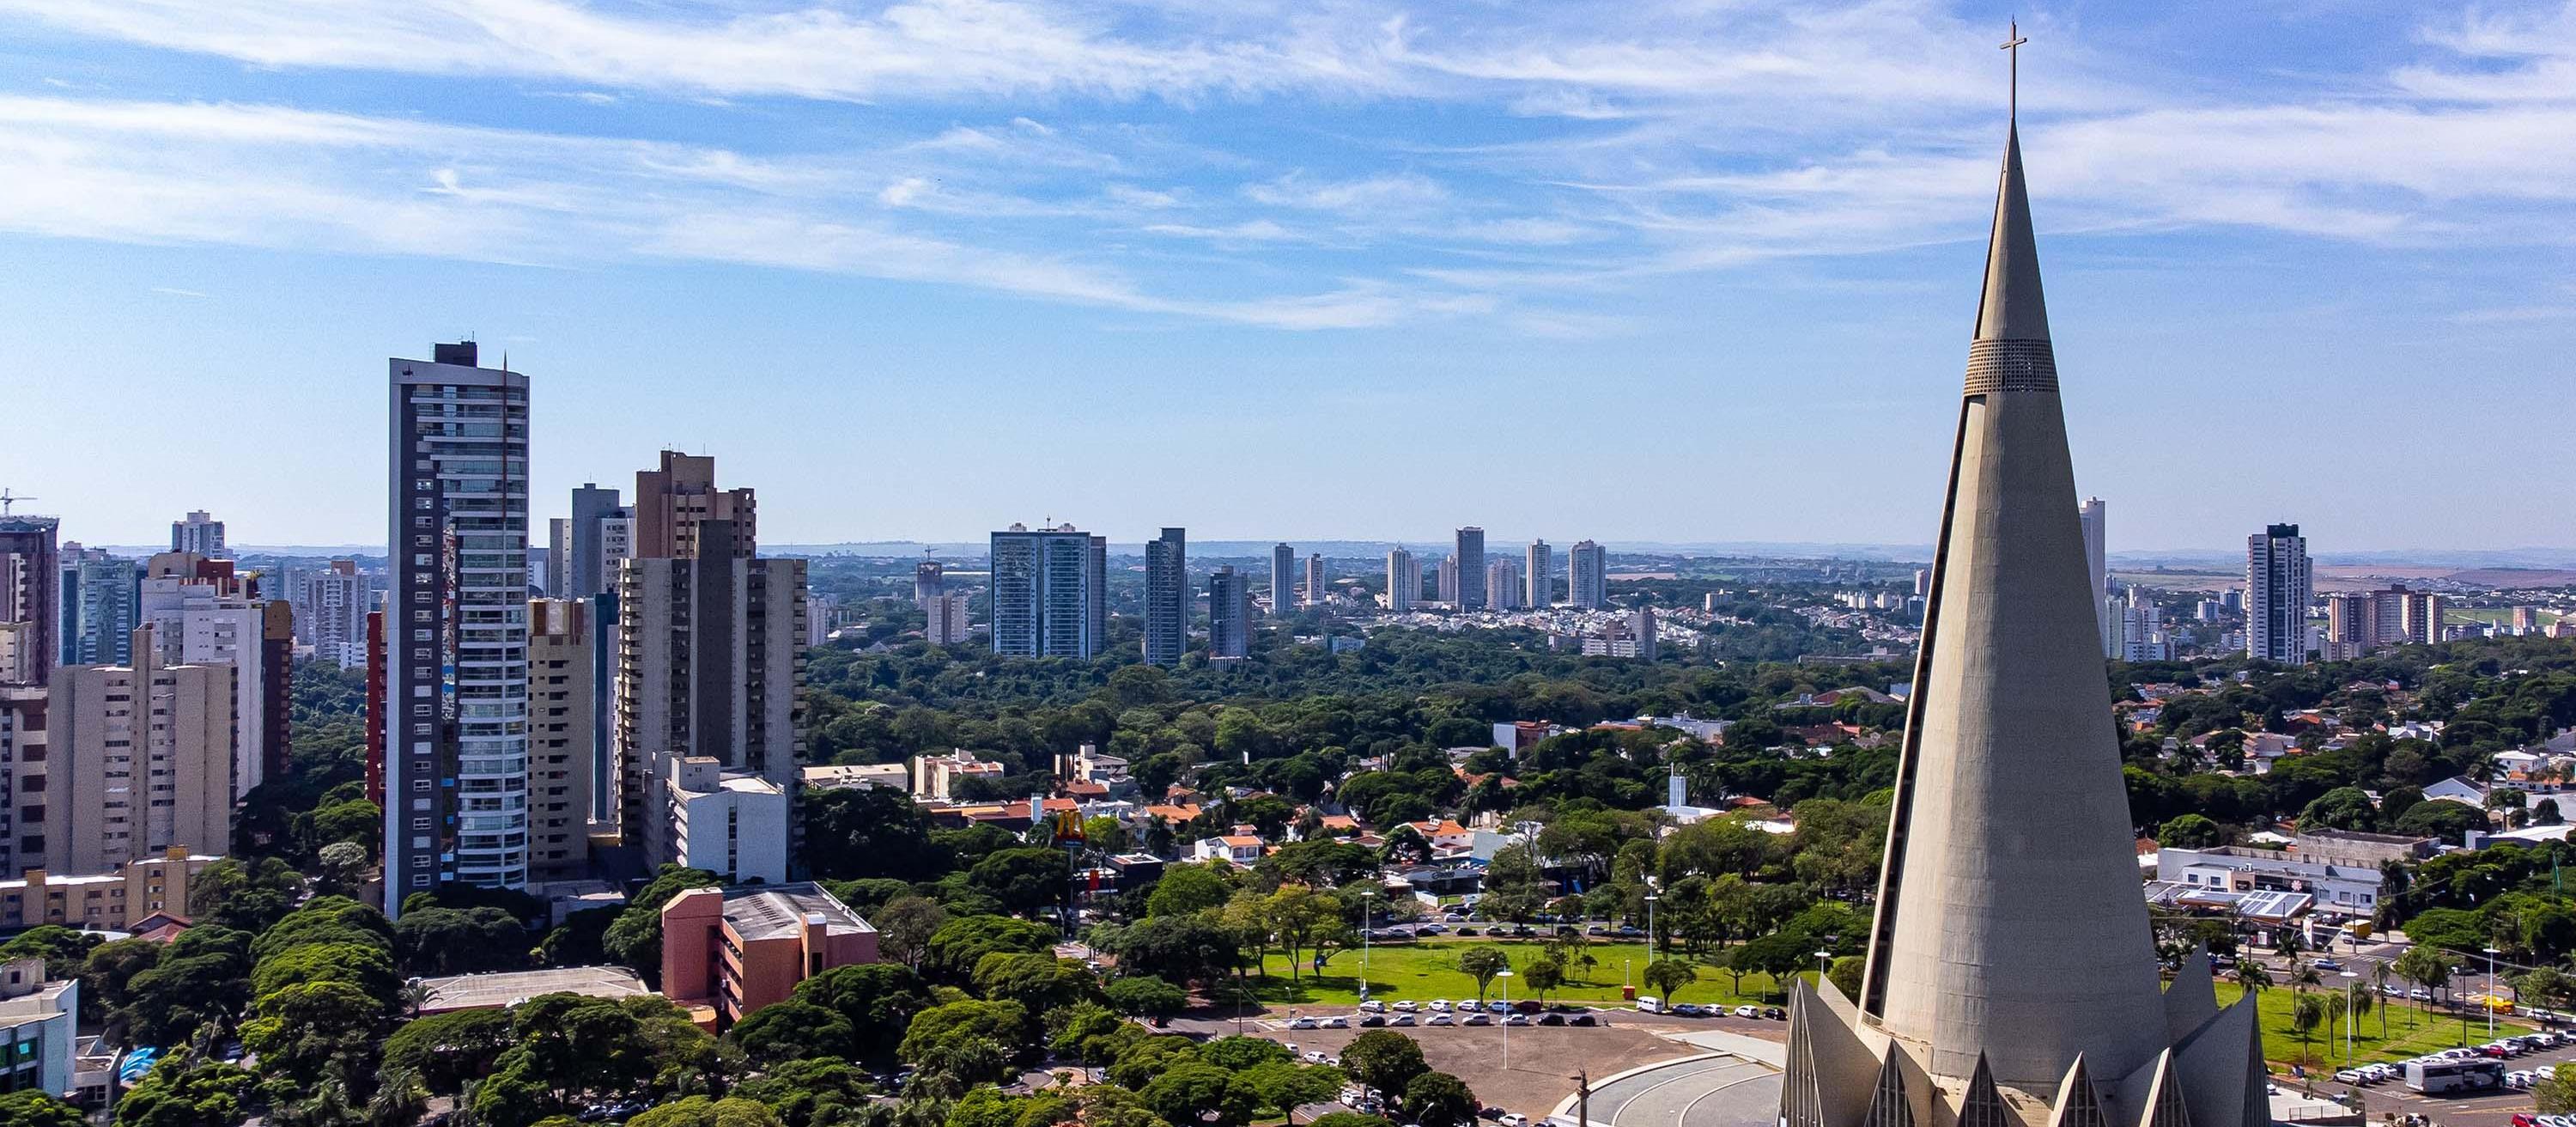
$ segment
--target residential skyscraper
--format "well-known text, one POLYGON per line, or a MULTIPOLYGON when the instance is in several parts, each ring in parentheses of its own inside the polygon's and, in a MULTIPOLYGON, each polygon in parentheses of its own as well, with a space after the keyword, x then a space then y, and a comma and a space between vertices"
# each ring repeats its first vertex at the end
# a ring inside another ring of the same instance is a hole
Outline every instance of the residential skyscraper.
MULTIPOLYGON (((128 648, 137 655, 132 666, 83 665, 62 668, 50 689, 48 748, 41 789, 22 793, 42 794, 43 868, 60 873, 105 873, 120 865, 159 856, 174 846, 212 854, 229 851, 232 834, 234 731, 232 668, 222 665, 162 664, 150 626, 143 626, 128 648)), ((39 865, 36 857, 19 857, 20 870, 39 865)))
POLYGON ((1148 665, 1176 665, 1187 648, 1189 615, 1193 600, 1187 574, 1185 528, 1165 527, 1158 538, 1145 544, 1146 570, 1143 659, 1148 665))
POLYGON ((112 556, 100 549, 87 549, 63 563, 61 596, 66 610, 61 626, 61 664, 125 665, 132 660, 130 648, 133 631, 139 623, 138 597, 143 570, 137 561, 112 556))
POLYGON ((57 517, 0 514, 0 684, 45 686, 60 656, 61 583, 57 517))
POLYGON ((1486 560, 1484 542, 1484 529, 1468 525, 1455 531, 1453 555, 1457 561, 1458 585, 1455 602, 1460 610, 1479 609, 1487 606, 1490 600, 1486 588, 1486 560))
POLYGON ((367 578, 358 572, 354 560, 333 560, 325 570, 306 574, 303 602, 306 617, 303 623, 318 659, 330 661, 344 669, 367 663, 366 615, 373 607, 372 592, 367 578))
POLYGON ((180 521, 171 523, 170 551, 193 554, 216 559, 231 558, 227 547, 224 522, 212 519, 207 511, 191 511, 180 521))
POLYGON ((696 541, 696 525, 710 519, 730 522, 730 539, 747 558, 757 550, 756 497, 750 488, 719 490, 715 484, 715 458, 660 451, 657 469, 638 472, 633 512, 632 557, 692 559, 702 552, 696 541))
POLYGON ((1487 563, 1484 587, 1488 594, 1489 606, 1495 609, 1518 609, 1523 606, 1524 587, 1519 563, 1507 557, 1496 557, 1487 563))
POLYGON ((1411 611, 1421 592, 1421 572, 1412 554, 1403 548, 1393 548, 1386 555, 1386 583, 1385 606, 1390 613, 1403 613, 1411 611))
POLYGON ((930 601, 940 596, 945 590, 944 568, 942 562, 935 560, 925 560, 916 564, 913 593, 914 601, 918 604, 927 606, 930 601))
POLYGON ((593 631, 594 605, 589 599, 540 599, 528 604, 531 719, 528 846, 532 879, 563 879, 586 875, 590 860, 588 826, 594 806, 592 790, 596 771, 594 712, 599 686, 595 680, 597 644, 593 631))
POLYGON ((1924 637, 1913 685, 1861 995, 1849 1000, 1828 982, 1794 985, 1778 1121, 1784 1127, 1917 1123, 2268 1127, 2270 1119, 2253 997, 2220 1011, 2206 960, 2188 956, 2170 991, 2160 989, 2158 953, 2138 882, 2117 734, 2101 720, 2110 705, 2056 373, 2016 137, 2008 135, 1980 308, 1969 359, 1924 637))
POLYGON ((1106 592, 1106 539, 1079 531, 1068 522, 1055 529, 1031 531, 1021 523, 991 534, 990 625, 993 651, 997 656, 1087 658, 1097 655, 1107 633, 1106 592))
POLYGON ((2301 665, 2309 661, 2307 615, 2313 596, 2311 565, 2297 524, 2275 524, 2248 538, 2245 606, 2247 655, 2287 665, 2301 665))
POLYGON ((1599 609, 1608 605, 1606 590, 1606 551, 1599 545, 1587 539, 1578 542, 1569 549, 1569 605, 1578 609, 1599 609))
POLYGON ((1282 617, 1289 615, 1297 605, 1295 594, 1295 576, 1299 565, 1294 547, 1285 543, 1274 544, 1271 557, 1270 592, 1272 615, 1282 617))
POLYGON ((1304 602, 1308 607, 1323 606, 1329 598, 1324 557, 1319 553, 1309 554, 1305 562, 1304 602))
POLYGON ((1230 565, 1223 565, 1211 574, 1209 589, 1210 608, 1209 659, 1214 660, 1233 660, 1249 657, 1251 631, 1251 601, 1248 577, 1239 573, 1230 565))
POLYGON ((2106 544, 2106 506, 2099 497, 2087 499, 2079 509, 2079 520, 2105 657, 2121 657, 2122 643, 2114 637, 2119 631, 2116 621, 2118 612, 2110 604, 2111 592, 2108 586, 2106 544))
POLYGON ((432 360, 389 359, 389 587, 386 605, 384 909, 396 915, 405 896, 451 881, 486 887, 518 888, 528 882, 528 631, 526 586, 529 380, 517 372, 479 367, 477 347, 470 343, 435 345, 432 360))
POLYGON ((611 555, 605 551, 603 522, 617 518, 631 519, 631 514, 622 510, 620 489, 599 487, 594 483, 587 483, 571 491, 571 511, 565 595, 584 599, 607 590, 614 584, 606 560, 631 555, 631 536, 627 548, 611 555))
POLYGON ((1453 609, 1462 608, 1461 570, 1458 558, 1454 553, 1442 558, 1435 566, 1435 595, 1437 601, 1453 609))
POLYGON ((921 605, 927 620, 925 639, 935 645, 957 645, 967 643, 971 638, 970 597, 966 591, 937 594, 921 605))
POLYGON ((1524 571, 1525 583, 1524 604, 1533 609, 1545 609, 1553 603, 1554 586, 1552 571, 1552 548, 1542 539, 1534 539, 1526 548, 1524 571))
POLYGON ((558 599, 580 597, 589 593, 576 593, 573 588, 571 569, 572 548, 570 532, 572 521, 568 518, 549 518, 548 523, 548 544, 545 554, 545 588, 549 597, 558 599))
POLYGON ((230 775, 240 797, 285 767, 290 726, 293 626, 292 605, 283 599, 260 599, 255 577, 238 576, 234 562, 178 552, 157 554, 146 563, 137 598, 137 621, 151 627, 163 664, 228 665, 234 669, 236 733, 231 746, 238 759, 230 775))

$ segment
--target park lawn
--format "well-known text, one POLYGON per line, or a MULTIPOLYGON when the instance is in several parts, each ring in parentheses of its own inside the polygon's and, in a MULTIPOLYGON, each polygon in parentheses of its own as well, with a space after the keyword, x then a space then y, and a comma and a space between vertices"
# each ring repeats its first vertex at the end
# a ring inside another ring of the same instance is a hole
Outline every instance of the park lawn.
MULTIPOLYGON (((1368 953, 1368 979, 1372 997, 1382 1001, 1476 998, 1475 980, 1455 967, 1459 952, 1486 943, 1504 948, 1516 973, 1543 953, 1547 944, 1538 940, 1491 941, 1478 938, 1372 945, 1368 953)), ((1266 958, 1267 985, 1256 982, 1264 1002, 1315 1005, 1355 1005, 1359 1000, 1360 950, 1335 951, 1320 976, 1307 967, 1292 987, 1288 958, 1275 952, 1266 958)), ((1585 949, 1597 960, 1592 967, 1570 966, 1568 982, 1547 994, 1546 1001, 1623 1003, 1622 982, 1637 983, 1647 961, 1644 943, 1593 942, 1585 949)), ((1731 973, 1699 963, 1700 980, 1666 1000, 1706 1004, 1781 1003, 1769 975, 1744 974, 1739 995, 1731 973)), ((1518 977, 1496 980, 1485 993, 1488 999, 1502 998, 1506 983, 1514 999, 1532 996, 1518 977)), ((1640 994, 1657 993, 1640 985, 1640 994)))
MULTIPOLYGON (((2323 1026, 2312 1032, 2304 1049, 2291 1023, 2295 997, 2288 987, 2275 986, 2262 992, 2257 1004, 2266 1055, 2270 1060, 2340 1068, 2350 1063, 2397 1062, 2444 1048, 2482 1044, 2491 1039, 2484 1020, 2472 1014, 2464 1041, 2458 1015, 2418 1011, 2413 1002, 2399 1001, 2386 1012, 2388 1038, 2381 1039, 2381 1013, 2375 1005, 2353 1028, 2351 1061, 2344 1056, 2343 1021, 2333 1021, 2331 1039, 2323 1026)), ((2532 1026, 2498 1018, 2494 1038, 2531 1033, 2532 1026)), ((2232 1004, 2242 995, 2242 987, 2223 981, 2216 985, 2220 1006, 2232 1004)))

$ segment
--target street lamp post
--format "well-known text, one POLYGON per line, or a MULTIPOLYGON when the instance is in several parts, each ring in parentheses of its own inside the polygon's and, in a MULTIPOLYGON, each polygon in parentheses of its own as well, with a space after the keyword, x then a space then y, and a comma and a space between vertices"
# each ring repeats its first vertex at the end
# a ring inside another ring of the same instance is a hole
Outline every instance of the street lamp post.
POLYGON ((1371 928, 1370 905, 1374 895, 1372 891, 1363 889, 1360 894, 1363 907, 1363 925, 1362 929, 1363 949, 1359 977, 1359 999, 1364 1002, 1368 1000, 1369 994, 1367 977, 1371 928))
POLYGON ((1649 926, 1647 930, 1648 950, 1648 959, 1650 966, 1656 954, 1658 934, 1655 927, 1655 906, 1659 898, 1656 894, 1649 892, 1643 896, 1649 916, 1649 926))
POLYGON ((2347 1064, 2351 1062, 2353 1051, 2354 1026, 2357 1019, 2357 991, 2360 975, 2356 972, 2347 970, 2340 972, 2340 977, 2346 980, 2347 998, 2345 1053, 2347 1064))
POLYGON ((2491 1042, 2495 1036, 2495 960, 2500 951, 2494 947, 2490 946, 2483 949, 2488 962, 2484 1007, 2487 1015, 2487 1034, 2491 1042))
POLYGON ((1501 981, 1502 1001, 1505 1006, 1504 1020, 1501 1024, 1502 1032, 1502 1066, 1504 1070, 1510 1070, 1509 1053, 1509 1019, 1511 1015, 1508 979, 1514 976, 1514 972, 1507 968, 1496 973, 1496 978, 1501 981))

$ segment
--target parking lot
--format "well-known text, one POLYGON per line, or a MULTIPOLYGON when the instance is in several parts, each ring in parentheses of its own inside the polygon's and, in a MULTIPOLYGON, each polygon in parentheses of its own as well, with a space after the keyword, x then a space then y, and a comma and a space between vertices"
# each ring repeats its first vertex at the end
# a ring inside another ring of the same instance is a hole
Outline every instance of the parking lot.
MULTIPOLYGON (((2535 1100, 2527 1090, 2487 1088, 2456 1094, 2428 1094, 2408 1090, 2399 1065, 2399 1076, 2364 1084, 2349 1084, 2337 1079, 2319 1078, 2312 1085, 2319 1094, 2349 1093, 2359 1099, 2358 1107, 2372 1123, 2391 1115, 2422 1115, 2436 1123, 2475 1127, 2509 1127, 2515 1114, 2532 1112, 2535 1100)), ((2551 1047, 2528 1051, 2493 1061, 2496 1067, 2507 1073, 2547 1070, 2559 1064, 2576 1063, 2576 1040, 2568 1040, 2551 1047)), ((2291 1080, 2275 1077, 2286 1088, 2295 1086, 2291 1080)))

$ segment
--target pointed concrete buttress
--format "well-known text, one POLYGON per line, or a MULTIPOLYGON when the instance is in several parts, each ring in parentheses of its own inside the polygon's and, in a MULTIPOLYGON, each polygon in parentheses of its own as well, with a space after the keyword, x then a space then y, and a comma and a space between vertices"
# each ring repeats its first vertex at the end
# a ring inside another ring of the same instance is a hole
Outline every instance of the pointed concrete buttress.
POLYGON ((2093 1075, 2123 1076, 2151 1062, 2170 1040, 2147 912, 2139 891, 2131 830, 2016 132, 2008 135, 1914 687, 1861 1006, 1892 1036, 1926 1046, 1931 1075, 1950 1083, 1970 1079, 1983 1054, 1995 1083, 2050 1098, 2080 1054, 2093 1075))

